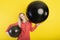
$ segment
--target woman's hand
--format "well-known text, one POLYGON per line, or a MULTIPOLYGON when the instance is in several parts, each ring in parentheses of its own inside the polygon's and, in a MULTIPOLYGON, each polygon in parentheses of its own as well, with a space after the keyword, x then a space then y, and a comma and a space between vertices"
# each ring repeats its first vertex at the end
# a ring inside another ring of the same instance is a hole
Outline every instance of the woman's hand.
POLYGON ((41 24, 39 23, 35 24, 38 26, 41 24))
POLYGON ((6 33, 9 37, 9 33, 7 32, 6 33))

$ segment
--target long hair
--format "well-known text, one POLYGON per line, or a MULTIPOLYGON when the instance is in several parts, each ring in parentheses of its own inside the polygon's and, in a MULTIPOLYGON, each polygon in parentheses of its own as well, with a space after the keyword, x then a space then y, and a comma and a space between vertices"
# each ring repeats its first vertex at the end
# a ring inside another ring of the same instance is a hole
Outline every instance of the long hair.
POLYGON ((20 16, 22 14, 25 16, 25 14, 23 13, 20 13, 19 16, 19 18, 21 21, 22 23, 23 20, 20 16))
POLYGON ((21 24, 23 20, 20 16, 21 14, 26 15, 22 13, 20 13, 18 17, 18 24, 21 28, 21 24))

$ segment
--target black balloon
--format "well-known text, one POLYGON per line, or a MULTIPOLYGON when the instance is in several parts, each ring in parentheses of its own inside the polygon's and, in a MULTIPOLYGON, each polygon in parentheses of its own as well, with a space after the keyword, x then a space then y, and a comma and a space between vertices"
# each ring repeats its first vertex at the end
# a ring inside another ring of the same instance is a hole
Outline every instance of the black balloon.
POLYGON ((18 26, 12 26, 9 30, 8 32, 11 37, 18 37, 19 36, 21 32, 21 28, 17 25, 18 26))
POLYGON ((26 14, 29 20, 34 23, 38 23, 43 22, 46 18, 47 20, 47 18, 49 14, 49 10, 47 6, 44 2, 40 1, 35 1, 31 3, 30 3, 27 8, 26 14))

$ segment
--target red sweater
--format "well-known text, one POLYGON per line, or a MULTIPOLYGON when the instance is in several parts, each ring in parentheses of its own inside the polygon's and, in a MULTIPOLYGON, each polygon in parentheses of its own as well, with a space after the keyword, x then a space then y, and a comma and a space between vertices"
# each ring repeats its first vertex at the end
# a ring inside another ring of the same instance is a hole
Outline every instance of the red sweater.
MULTIPOLYGON (((18 38, 18 40, 30 40, 30 30, 31 32, 34 31, 37 27, 37 26, 36 24, 33 28, 32 25, 32 23, 30 22, 23 23, 22 21, 21 25, 22 31, 18 38)), ((13 25, 18 25, 18 21, 17 23, 12 24, 8 27, 7 31, 8 33, 9 28, 13 25)))

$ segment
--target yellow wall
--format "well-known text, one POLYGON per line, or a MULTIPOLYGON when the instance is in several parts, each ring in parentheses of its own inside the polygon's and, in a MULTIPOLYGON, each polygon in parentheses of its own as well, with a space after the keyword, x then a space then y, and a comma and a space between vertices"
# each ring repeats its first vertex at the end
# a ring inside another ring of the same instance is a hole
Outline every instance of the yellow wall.
MULTIPOLYGON (((48 5, 49 9, 49 16, 47 20, 40 24, 40 25, 33 33, 32 31, 30 35, 31 39, 32 40, 60 40, 60 1, 58 0, 40 0, 46 3, 48 5)), ((16 38, 13 38, 7 35, 6 32, 5 32, 8 27, 8 25, 11 25, 9 24, 14 23, 18 21, 18 15, 21 11, 22 12, 26 14, 26 9, 29 3, 35 0, 0 0, 0 40, 16 40, 16 38)))

